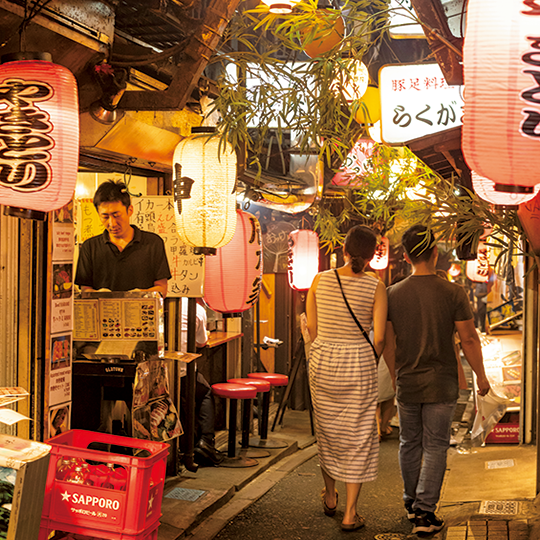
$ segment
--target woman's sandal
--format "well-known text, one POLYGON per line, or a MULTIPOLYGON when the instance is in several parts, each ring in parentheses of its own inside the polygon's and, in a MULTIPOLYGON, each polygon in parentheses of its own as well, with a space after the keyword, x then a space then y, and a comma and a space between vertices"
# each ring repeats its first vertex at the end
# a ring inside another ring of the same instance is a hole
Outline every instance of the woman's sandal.
POLYGON ((354 531, 359 529, 365 526, 365 519, 357 514, 355 517, 355 522, 351 524, 346 524, 342 523, 340 528, 344 531, 354 531))
POLYGON ((335 515, 337 507, 338 501, 338 493, 336 490, 336 506, 333 508, 331 508, 327 505, 326 500, 326 490, 324 487, 321 493, 321 496, 323 507, 324 514, 331 517, 335 515))

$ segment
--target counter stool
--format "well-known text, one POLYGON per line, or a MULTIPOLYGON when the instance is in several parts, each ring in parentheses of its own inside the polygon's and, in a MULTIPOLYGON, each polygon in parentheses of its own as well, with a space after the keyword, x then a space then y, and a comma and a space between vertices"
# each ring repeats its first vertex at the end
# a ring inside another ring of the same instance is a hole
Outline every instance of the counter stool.
MULTIPOLYGON (((253 458, 261 458, 270 456, 269 452, 261 448, 253 448, 249 449, 249 438, 251 410, 251 406, 252 402, 248 400, 244 400, 243 405, 242 436, 241 443, 241 447, 245 452, 245 456, 253 458)), ((269 382, 261 379, 247 378, 236 378, 227 380, 230 383, 253 385, 257 390, 257 392, 266 393, 270 391, 271 385, 269 382)))
MULTIPOLYGON (((245 456, 242 449, 237 457, 236 454, 236 437, 237 415, 237 403, 238 399, 249 400, 249 404, 257 394, 257 389, 252 385, 237 384, 228 382, 226 383, 217 383, 212 385, 212 390, 213 394, 220 397, 229 399, 229 422, 228 445, 227 457, 218 465, 221 467, 228 467, 232 468, 249 467, 259 464, 256 460, 245 456)), ((247 428, 249 431, 249 418, 247 428)))
MULTIPOLYGON (((252 437, 249 441, 249 446, 263 448, 283 448, 288 446, 286 442, 274 439, 268 439, 268 429, 270 398, 270 392, 263 393, 262 412, 261 417, 259 420, 259 437, 252 437)), ((260 373, 249 373, 247 378, 254 379, 260 379, 269 382, 272 388, 279 386, 286 386, 288 383, 288 376, 283 374, 262 372, 260 373)))

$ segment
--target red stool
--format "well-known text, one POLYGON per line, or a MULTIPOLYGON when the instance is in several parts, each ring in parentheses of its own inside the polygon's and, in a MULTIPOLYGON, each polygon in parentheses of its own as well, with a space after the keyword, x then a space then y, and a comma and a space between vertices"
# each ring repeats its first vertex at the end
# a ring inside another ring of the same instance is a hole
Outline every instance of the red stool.
POLYGON ((251 400, 257 396, 257 389, 251 385, 228 383, 217 383, 212 385, 212 393, 220 397, 229 399, 229 419, 228 450, 227 457, 218 465, 221 467, 250 467, 259 464, 255 459, 249 458, 243 455, 241 451, 239 456, 236 456, 236 436, 237 414, 237 403, 238 399, 244 399, 251 400))
MULTIPOLYGON (((244 449, 246 457, 261 458, 270 456, 269 452, 261 448, 249 449, 249 437, 251 414, 251 400, 244 400, 243 405, 242 435, 241 442, 241 449, 244 449)), ((271 388, 271 384, 267 381, 261 379, 247 378, 236 378, 227 380, 230 383, 253 385, 257 390, 257 392, 265 393, 269 392, 271 388)))
MULTIPOLYGON (((249 446, 267 448, 282 448, 287 446, 286 442, 273 439, 268 439, 268 427, 270 400, 270 392, 268 392, 263 394, 262 412, 261 417, 259 420, 259 437, 254 437, 250 439, 249 446)), ((247 378, 254 379, 258 379, 269 382, 271 387, 286 386, 288 383, 288 377, 289 376, 277 373, 249 373, 247 378)))

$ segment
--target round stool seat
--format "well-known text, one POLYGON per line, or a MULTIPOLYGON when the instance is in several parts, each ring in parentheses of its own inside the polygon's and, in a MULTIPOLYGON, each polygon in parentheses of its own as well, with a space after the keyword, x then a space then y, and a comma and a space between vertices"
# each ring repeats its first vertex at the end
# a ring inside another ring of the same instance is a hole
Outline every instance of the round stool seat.
POLYGON ((283 374, 275 373, 249 373, 247 378, 260 379, 264 380, 269 382, 271 386, 286 386, 288 383, 288 376, 283 374))
POLYGON ((212 392, 219 397, 233 399, 252 399, 256 397, 257 393, 257 389, 252 385, 230 383, 226 383, 217 383, 212 385, 212 392))
POLYGON ((253 386, 257 389, 257 392, 267 392, 271 389, 271 384, 267 381, 261 379, 247 378, 234 378, 227 381, 230 383, 241 384, 245 384, 253 386))

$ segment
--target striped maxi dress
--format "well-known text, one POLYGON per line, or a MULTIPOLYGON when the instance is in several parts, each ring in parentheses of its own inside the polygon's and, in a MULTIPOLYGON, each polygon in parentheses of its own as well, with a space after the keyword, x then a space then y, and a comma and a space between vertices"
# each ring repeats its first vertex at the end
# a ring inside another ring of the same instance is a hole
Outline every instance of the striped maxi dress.
MULTIPOLYGON (((377 476, 379 445, 376 424, 376 409, 378 393, 376 359, 371 347, 363 336, 347 308, 340 290, 334 271, 322 272, 315 294, 317 310, 317 337, 310 348, 309 377, 313 404, 320 465, 333 479, 349 483, 360 483, 375 480, 377 476)), ((367 333, 371 329, 374 298, 378 278, 363 274, 355 277, 340 276, 344 291, 350 306, 367 333)))

